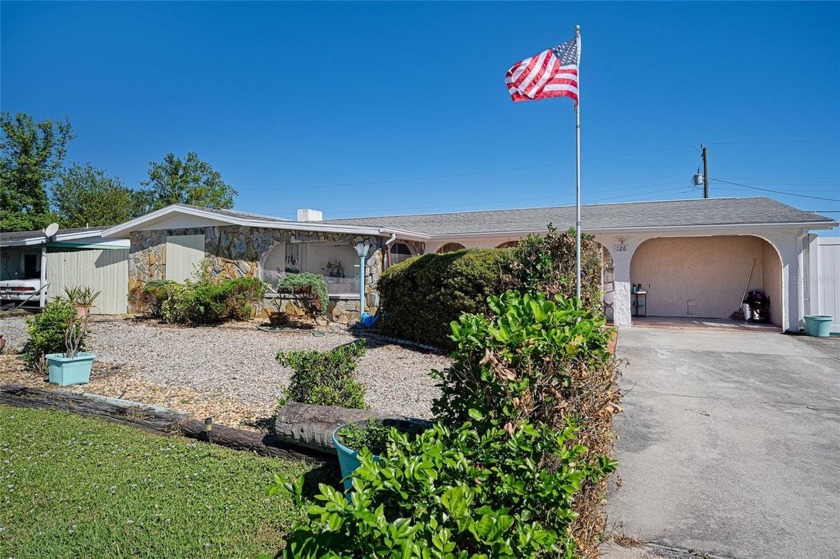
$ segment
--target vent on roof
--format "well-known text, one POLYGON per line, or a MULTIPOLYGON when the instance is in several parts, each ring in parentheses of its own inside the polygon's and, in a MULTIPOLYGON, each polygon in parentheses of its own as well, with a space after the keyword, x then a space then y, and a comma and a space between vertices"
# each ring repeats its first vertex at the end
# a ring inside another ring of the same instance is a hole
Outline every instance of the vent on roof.
POLYGON ((297 221, 301 222, 305 222, 322 221, 323 217, 322 211, 318 210, 310 209, 297 209, 297 221))

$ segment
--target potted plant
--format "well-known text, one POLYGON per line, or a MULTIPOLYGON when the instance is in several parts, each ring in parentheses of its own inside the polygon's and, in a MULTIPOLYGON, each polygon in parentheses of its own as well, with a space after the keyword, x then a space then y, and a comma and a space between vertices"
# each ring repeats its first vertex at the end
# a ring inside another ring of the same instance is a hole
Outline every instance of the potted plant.
POLYGON ((374 456, 374 460, 379 460, 380 455, 384 454, 387 446, 388 436, 392 428, 409 435, 413 438, 432 425, 430 422, 417 419, 372 419, 358 421, 344 424, 335 429, 332 434, 332 440, 338 455, 345 491, 349 491, 352 485, 352 473, 361 465, 358 459, 358 451, 366 447, 374 456))
POLYGON ((50 383, 64 386, 78 384, 84 384, 89 382, 94 354, 83 351, 85 338, 89 332, 88 313, 81 317, 75 312, 71 312, 68 317, 64 335, 64 352, 47 354, 45 356, 48 366, 50 383))
POLYGON ((94 292, 89 286, 77 286, 73 287, 65 287, 65 296, 70 303, 75 306, 78 316, 82 318, 86 318, 101 292, 99 291, 94 292))

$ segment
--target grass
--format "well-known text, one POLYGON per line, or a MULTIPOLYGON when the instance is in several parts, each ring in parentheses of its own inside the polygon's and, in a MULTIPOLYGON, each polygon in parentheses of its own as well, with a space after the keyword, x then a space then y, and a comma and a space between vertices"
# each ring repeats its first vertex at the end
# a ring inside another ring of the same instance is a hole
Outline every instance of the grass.
POLYGON ((288 480, 310 471, 312 466, 238 452, 180 438, 153 435, 128 427, 55 411, 19 409, 0 406, 0 558, 124 557, 173 558, 202 557, 255 557, 262 552, 273 554, 282 546, 282 537, 294 521, 305 514, 284 495, 266 497, 265 492, 275 473, 288 480))

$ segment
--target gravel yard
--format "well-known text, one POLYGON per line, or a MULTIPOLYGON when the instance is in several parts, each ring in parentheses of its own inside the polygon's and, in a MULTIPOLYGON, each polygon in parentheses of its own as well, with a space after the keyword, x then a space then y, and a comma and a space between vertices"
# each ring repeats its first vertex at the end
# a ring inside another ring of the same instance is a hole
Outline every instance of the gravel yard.
MULTIPOLYGON (((279 350, 302 349, 326 350, 356 340, 355 336, 346 332, 327 332, 317 337, 313 331, 287 329, 275 332, 265 332, 248 323, 211 327, 186 328, 161 325, 150 321, 136 321, 128 319, 96 319, 93 325, 88 349, 97 355, 90 384, 72 389, 186 410, 199 416, 212 416, 220 422, 232 425, 238 423, 253 424, 272 415, 282 388, 288 384, 292 371, 278 365, 274 358, 279 350)), ((439 393, 428 373, 430 369, 445 367, 449 361, 447 357, 368 340, 368 349, 357 370, 359 378, 367 387, 366 403, 372 409, 418 417, 429 417, 431 400, 439 393)), ((42 376, 21 370, 17 361, 7 356, 0 363, 0 384, 13 382, 45 386, 42 376)), ((0 318, 0 332, 7 340, 7 350, 21 350, 27 339, 25 317, 0 318)))

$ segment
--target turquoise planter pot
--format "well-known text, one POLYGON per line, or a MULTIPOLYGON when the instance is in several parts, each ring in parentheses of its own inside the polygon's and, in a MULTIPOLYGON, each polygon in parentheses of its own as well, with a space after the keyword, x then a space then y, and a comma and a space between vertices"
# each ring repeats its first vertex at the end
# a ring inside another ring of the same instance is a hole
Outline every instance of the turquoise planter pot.
MULTIPOLYGON (((358 458, 358 452, 340 443, 337 436, 338 431, 346 425, 340 426, 333 431, 332 436, 332 440, 337 452, 345 493, 349 492, 352 485, 352 474, 361 464, 358 458)), ((373 458, 378 461, 378 455, 373 458)), ((364 424, 365 420, 357 423, 364 424)))
MULTIPOLYGON (((352 475, 361 464, 358 458, 358 452, 342 444, 338 439, 338 432, 349 423, 340 426, 333 431, 331 436, 333 444, 337 452, 345 491, 349 499, 349 492, 352 486, 352 475)), ((403 432, 419 432, 431 426, 431 422, 417 419, 402 420, 392 419, 386 419, 382 421, 386 426, 392 426, 403 432)), ((366 424, 367 420, 352 422, 360 426, 366 424)), ((372 456, 376 462, 381 458, 377 455, 372 456)))
POLYGON ((809 336, 818 337, 826 337, 830 336, 830 331, 833 317, 828 315, 807 315, 804 317, 806 325, 806 332, 809 336))
POLYGON ((84 384, 89 382, 93 359, 95 358, 95 354, 84 352, 79 352, 76 357, 70 358, 65 357, 63 353, 49 354, 45 356, 49 366, 49 383, 64 386, 79 384, 84 384))

